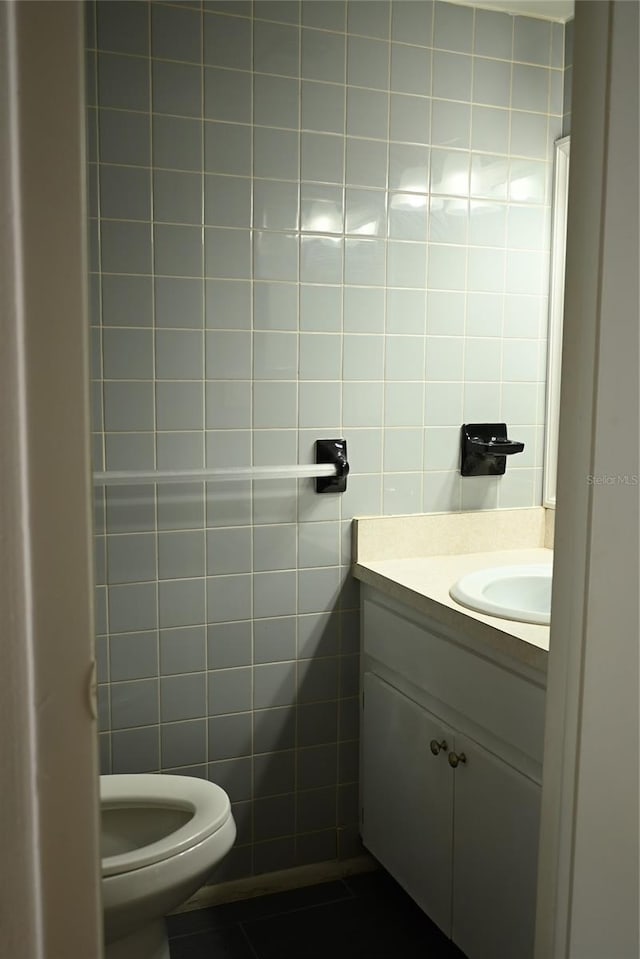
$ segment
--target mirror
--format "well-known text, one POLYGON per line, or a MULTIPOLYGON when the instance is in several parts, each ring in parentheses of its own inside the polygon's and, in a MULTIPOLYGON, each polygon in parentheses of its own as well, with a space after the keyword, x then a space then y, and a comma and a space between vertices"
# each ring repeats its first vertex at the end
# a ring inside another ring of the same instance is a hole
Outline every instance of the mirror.
POLYGON ((552 212, 553 219, 551 241, 548 350, 547 367, 546 424, 544 468, 543 506, 552 508, 556 507, 556 489, 560 388, 565 271, 567 208, 570 147, 570 136, 555 141, 555 152, 552 212))

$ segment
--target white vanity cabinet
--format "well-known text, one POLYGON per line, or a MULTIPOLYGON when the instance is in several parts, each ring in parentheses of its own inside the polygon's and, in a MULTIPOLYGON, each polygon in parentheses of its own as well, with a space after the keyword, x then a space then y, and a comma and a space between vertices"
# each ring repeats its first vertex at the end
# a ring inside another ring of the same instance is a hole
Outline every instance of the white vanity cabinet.
POLYGON ((495 657, 487 649, 478 649, 422 615, 368 587, 363 587, 363 639, 361 783, 362 839, 367 848, 470 959, 531 959, 533 947, 544 703, 544 673, 495 657))

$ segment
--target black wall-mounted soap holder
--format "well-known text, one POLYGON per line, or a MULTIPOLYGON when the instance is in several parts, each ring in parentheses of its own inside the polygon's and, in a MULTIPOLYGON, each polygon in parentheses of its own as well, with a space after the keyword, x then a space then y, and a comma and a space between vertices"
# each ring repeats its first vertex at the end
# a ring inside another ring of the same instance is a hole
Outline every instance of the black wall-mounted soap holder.
POLYGON ((341 493, 346 491, 347 485, 347 476, 349 472, 349 464, 347 458, 347 444, 345 439, 321 439, 315 441, 315 464, 334 464, 336 469, 336 475, 328 477, 315 477, 315 488, 317 493, 341 493))
POLYGON ((506 456, 524 451, 524 443, 508 439, 506 423, 475 423, 473 424, 463 424, 461 428, 461 476, 472 476, 503 475, 506 470, 506 456))

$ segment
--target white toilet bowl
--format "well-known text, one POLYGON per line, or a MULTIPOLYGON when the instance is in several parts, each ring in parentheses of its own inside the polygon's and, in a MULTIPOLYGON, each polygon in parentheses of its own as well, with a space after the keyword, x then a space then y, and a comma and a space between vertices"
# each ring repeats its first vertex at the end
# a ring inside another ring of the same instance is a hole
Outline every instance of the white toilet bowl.
POLYGON ((217 785, 197 778, 154 774, 100 776, 101 818, 102 892, 106 949, 104 959, 170 959, 164 916, 190 897, 206 880, 214 867, 228 853, 236 838, 236 829, 227 794, 217 785))

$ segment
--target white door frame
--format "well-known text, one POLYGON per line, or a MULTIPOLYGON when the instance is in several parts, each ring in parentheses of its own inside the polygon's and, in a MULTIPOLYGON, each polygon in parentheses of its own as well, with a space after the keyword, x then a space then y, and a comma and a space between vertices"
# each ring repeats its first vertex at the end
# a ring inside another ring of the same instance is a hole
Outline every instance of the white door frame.
POLYGON ((93 655, 93 574, 91 554, 85 196, 83 6, 75 2, 0 2, 0 631, 3 653, 0 674, 0 819, 3 859, 0 875, 1 954, 32 959, 59 959, 64 956, 98 959, 102 952, 99 870, 96 726, 90 696, 93 655))
POLYGON ((565 304, 559 446, 558 494, 544 764, 536 948, 536 959, 638 959, 638 791, 639 735, 638 712, 638 531, 638 430, 639 308, 638 285, 638 3, 621 0, 577 1, 576 11, 565 304))

